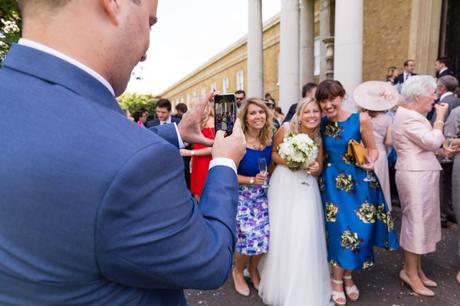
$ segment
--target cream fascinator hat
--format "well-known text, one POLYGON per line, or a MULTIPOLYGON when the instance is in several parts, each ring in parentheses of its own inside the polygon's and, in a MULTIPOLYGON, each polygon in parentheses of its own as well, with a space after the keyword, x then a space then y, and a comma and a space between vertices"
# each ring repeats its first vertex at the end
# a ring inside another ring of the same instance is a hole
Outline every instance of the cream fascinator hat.
POLYGON ((353 93, 353 97, 357 105, 367 110, 374 111, 383 111, 388 110, 392 108, 398 104, 399 100, 399 95, 397 91, 390 83, 382 81, 367 81, 357 86, 353 93))

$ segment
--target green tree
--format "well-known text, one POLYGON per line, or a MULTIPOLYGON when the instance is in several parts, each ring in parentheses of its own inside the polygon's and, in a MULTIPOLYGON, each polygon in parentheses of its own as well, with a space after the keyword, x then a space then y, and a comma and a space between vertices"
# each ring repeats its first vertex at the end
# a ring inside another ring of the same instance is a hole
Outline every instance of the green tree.
POLYGON ((119 97, 118 96, 118 101, 121 107, 130 111, 131 114, 133 114, 139 110, 139 109, 144 108, 149 112, 149 116, 148 120, 152 120, 154 118, 156 102, 155 98, 151 95, 144 95, 132 93, 125 93, 119 97))
POLYGON ((18 4, 16 0, 0 0, 0 65, 3 61, 3 60, 11 45, 12 44, 18 41, 21 35, 21 19, 19 11, 18 4))

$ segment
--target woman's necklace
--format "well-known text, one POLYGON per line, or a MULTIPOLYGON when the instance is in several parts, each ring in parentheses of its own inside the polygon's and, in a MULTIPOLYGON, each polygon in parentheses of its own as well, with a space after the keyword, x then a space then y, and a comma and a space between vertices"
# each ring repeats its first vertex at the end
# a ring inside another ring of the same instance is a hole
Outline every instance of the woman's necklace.
POLYGON ((263 149, 263 146, 261 144, 259 139, 257 138, 253 138, 247 137, 246 140, 247 147, 255 150, 259 150, 263 149))

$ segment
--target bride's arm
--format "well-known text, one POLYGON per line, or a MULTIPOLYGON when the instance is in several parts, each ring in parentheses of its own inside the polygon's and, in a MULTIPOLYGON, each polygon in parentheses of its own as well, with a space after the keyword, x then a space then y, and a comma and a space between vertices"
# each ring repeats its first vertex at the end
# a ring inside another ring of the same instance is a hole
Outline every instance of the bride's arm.
POLYGON ((272 149, 272 158, 273 162, 277 165, 285 165, 285 162, 281 156, 279 155, 278 150, 279 145, 281 144, 284 138, 284 130, 283 126, 281 127, 280 127, 275 135, 273 144, 272 149))

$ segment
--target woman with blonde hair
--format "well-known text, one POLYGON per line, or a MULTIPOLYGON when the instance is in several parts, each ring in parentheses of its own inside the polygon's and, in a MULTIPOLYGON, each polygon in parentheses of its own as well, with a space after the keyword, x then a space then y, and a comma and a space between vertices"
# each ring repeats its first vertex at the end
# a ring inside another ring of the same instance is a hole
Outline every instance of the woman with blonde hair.
POLYGON ((257 266, 262 256, 268 251, 269 231, 269 219, 267 199, 267 181, 268 169, 271 164, 272 141, 273 129, 271 112, 262 100, 257 98, 249 98, 243 102, 239 114, 247 144, 246 153, 240 163, 238 170, 238 179, 239 187, 238 206, 236 219, 237 225, 236 231, 237 237, 235 263, 232 273, 235 289, 240 295, 249 296, 250 290, 243 276, 243 271, 247 264, 251 280, 255 288, 258 289, 260 278, 257 266))
POLYGON ((321 109, 314 98, 308 97, 298 103, 295 115, 290 122, 284 123, 275 135, 272 153, 272 157, 276 167, 271 178, 268 194, 270 223, 270 231, 269 252, 260 264, 261 276, 261 281, 259 293, 266 305, 312 305, 325 306, 329 304, 330 298, 330 287, 323 213, 322 204, 317 179, 321 172, 323 159, 321 139, 319 131, 321 119, 321 109), (303 165, 293 164, 283 159, 279 152, 280 146, 288 136, 305 134, 314 142, 316 149, 316 158, 312 156, 313 161, 303 165))
MULTIPOLYGON (((212 148, 201 144, 193 144, 192 148, 191 150, 181 149, 181 155, 185 157, 191 157, 191 165, 190 190, 198 202, 199 200, 207 177, 209 165, 212 159, 212 148)), ((201 131, 206 138, 213 139, 215 135, 214 122, 213 109, 212 104, 209 104, 204 112, 200 123, 201 131)), ((195 104, 198 100, 191 103, 195 104)))

